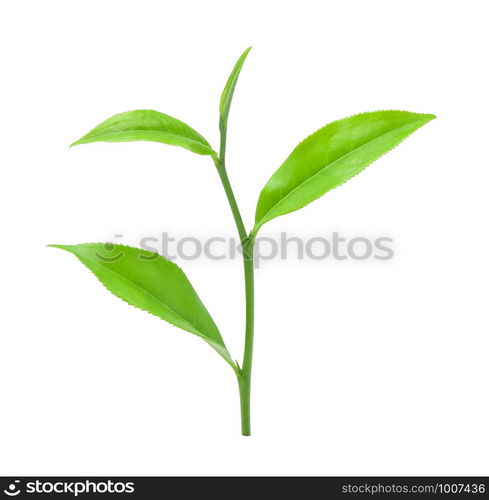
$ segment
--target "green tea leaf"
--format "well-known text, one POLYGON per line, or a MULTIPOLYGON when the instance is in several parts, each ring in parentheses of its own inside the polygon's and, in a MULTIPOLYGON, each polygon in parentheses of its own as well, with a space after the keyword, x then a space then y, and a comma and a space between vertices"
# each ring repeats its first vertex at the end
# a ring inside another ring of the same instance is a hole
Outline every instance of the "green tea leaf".
POLYGON ((115 142, 148 141, 158 142, 182 147, 202 155, 216 155, 205 138, 188 125, 177 119, 162 113, 151 110, 135 110, 114 115, 100 124, 80 139, 72 144, 71 146, 96 142, 115 142))
POLYGON ((278 170, 274 173, 261 192, 256 209, 255 227, 252 233, 255 236, 261 226, 274 218, 302 208, 328 191, 342 184, 357 174, 378 158, 392 149, 413 132, 436 117, 431 114, 421 114, 402 111, 378 111, 359 114, 333 122, 315 132, 298 145, 278 170))
POLYGON ((224 89, 222 93, 219 107, 220 115, 221 126, 226 127, 230 108, 234 92, 237 82, 240 73, 247 56, 252 47, 245 50, 236 63, 228 79, 224 89))
POLYGON ((201 337, 223 357, 235 370, 237 369, 227 349, 216 325, 184 273, 176 264, 155 253, 128 246, 98 243, 73 245, 49 245, 70 252, 89 268, 108 290, 129 304, 146 311, 182 329, 201 337))

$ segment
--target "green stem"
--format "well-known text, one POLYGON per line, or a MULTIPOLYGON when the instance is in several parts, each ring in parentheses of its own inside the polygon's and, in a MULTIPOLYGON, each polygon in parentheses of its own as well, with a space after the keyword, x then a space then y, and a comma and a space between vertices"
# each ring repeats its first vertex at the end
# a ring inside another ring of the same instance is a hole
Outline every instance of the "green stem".
POLYGON ((243 245, 244 272, 245 278, 246 316, 245 342, 243 359, 241 371, 241 379, 238 379, 240 392, 242 428, 242 434, 246 436, 251 434, 250 425, 250 393, 254 335, 254 276, 253 253, 254 241, 249 237, 243 245))
POLYGON ((237 375, 240 397, 241 413, 242 435, 247 436, 251 435, 250 420, 250 399, 251 377, 253 350, 254 322, 254 276, 253 253, 254 239, 249 237, 247 233, 226 171, 225 162, 226 138, 226 123, 220 123, 221 139, 221 145, 219 158, 213 158, 227 197, 235 222, 240 240, 243 255, 245 288, 246 312, 245 341, 242 365, 239 369, 237 375))
POLYGON ((226 170, 225 165, 223 160, 219 160, 215 159, 215 163, 223 186, 226 193, 231 210, 235 221, 239 236, 241 244, 242 245, 248 240, 248 236, 232 189, 230 183, 226 170))

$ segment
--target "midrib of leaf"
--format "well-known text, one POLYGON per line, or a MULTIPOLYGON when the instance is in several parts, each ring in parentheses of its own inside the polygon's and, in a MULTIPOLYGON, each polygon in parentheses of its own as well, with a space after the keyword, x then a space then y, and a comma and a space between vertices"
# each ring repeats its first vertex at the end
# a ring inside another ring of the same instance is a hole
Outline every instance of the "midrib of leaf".
MULTIPOLYGON (((159 130, 155 129, 128 129, 123 131, 123 133, 142 132, 150 132, 157 133, 164 136, 174 138, 181 139, 183 138, 188 141, 195 144, 208 148, 210 152, 213 151, 211 147, 207 142, 200 142, 195 139, 185 136, 172 133, 163 132, 159 130)), ((115 132, 105 133, 96 135, 92 135, 88 138, 92 143, 92 139, 96 139, 98 138, 119 135, 122 131, 117 131, 115 132)), ((75 144, 83 140, 83 138, 75 143, 75 144)))
MULTIPOLYGON (((159 299, 136 283, 118 272, 105 266, 101 266, 106 270, 113 274, 118 276, 127 282, 131 284, 143 292, 143 293, 152 298, 158 303, 165 309, 169 311, 186 325, 187 325, 187 330, 191 333, 196 334, 201 337, 205 340, 211 343, 217 344, 217 342, 204 334, 192 326, 188 321, 183 318, 178 314, 170 307, 164 303, 159 299)), ((120 298, 134 307, 141 309, 137 306, 135 306, 115 293, 111 290, 109 290, 112 294, 116 295, 120 298)), ((226 347, 221 337, 222 347, 226 348, 226 347)), ((174 326, 179 326, 167 320, 164 320, 170 323, 174 326)), ((104 287, 108 288, 103 282, 104 287)), ((100 282, 101 280, 95 275, 100 282)), ((154 314, 147 310, 150 314, 154 314)))
MULTIPOLYGON (((283 204, 291 196, 298 190, 328 169, 336 163, 346 158, 360 149, 381 139, 388 135, 406 128, 408 128, 414 124, 412 123, 399 127, 385 133, 376 138, 366 142, 349 152, 341 156, 332 162, 327 164, 314 174, 296 186, 266 212, 252 231, 255 235, 264 223, 268 222, 266 219, 268 215, 283 204)), ((379 159, 382 155, 377 157, 365 166, 366 169, 370 164, 379 159)), ((352 178, 348 178, 344 183, 334 187, 338 187, 352 178)), ((392 149, 393 149, 398 145, 394 145, 392 149)), ((306 206, 311 202, 307 202, 305 206, 306 206)))

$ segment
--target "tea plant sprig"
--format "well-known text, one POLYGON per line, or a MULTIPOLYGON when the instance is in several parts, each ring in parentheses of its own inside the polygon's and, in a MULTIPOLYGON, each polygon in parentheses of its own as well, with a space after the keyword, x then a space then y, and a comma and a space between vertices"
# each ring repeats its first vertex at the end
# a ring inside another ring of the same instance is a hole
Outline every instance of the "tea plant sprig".
POLYGON ((96 276, 109 291, 129 304, 153 314, 182 329, 201 337, 230 365, 237 378, 240 396, 242 435, 250 435, 250 394, 253 352, 254 320, 254 280, 253 251, 255 239, 261 227, 270 220, 302 208, 331 190, 347 181, 397 145, 413 132, 434 118, 433 114, 422 114, 403 111, 379 111, 362 113, 330 123, 303 140, 292 152, 282 165, 271 177, 261 192, 257 203, 254 228, 247 232, 226 169, 226 145, 228 118, 232 100, 238 78, 250 48, 248 48, 237 61, 222 93, 219 109, 220 148, 218 154, 205 138, 185 123, 165 114, 151 110, 139 110, 120 113, 104 121, 71 146, 99 142, 153 141, 181 147, 197 154, 210 156, 217 170, 229 203, 241 244, 244 268, 246 315, 244 351, 241 365, 231 356, 215 323, 184 273, 176 264, 157 254, 123 245, 112 245, 110 253, 103 243, 72 245, 50 245, 72 253, 96 276))

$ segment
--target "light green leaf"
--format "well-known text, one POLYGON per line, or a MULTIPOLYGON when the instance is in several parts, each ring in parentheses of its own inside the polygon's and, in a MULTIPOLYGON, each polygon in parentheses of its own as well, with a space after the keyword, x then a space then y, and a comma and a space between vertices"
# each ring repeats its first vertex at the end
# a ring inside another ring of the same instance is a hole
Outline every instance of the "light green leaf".
POLYGON ((205 138, 188 125, 177 119, 162 113, 151 110, 136 110, 117 114, 101 123, 71 146, 96 142, 115 142, 148 141, 158 142, 182 147, 202 155, 216 155, 205 138))
POLYGON ((129 304, 146 311, 182 329, 201 337, 223 357, 235 370, 237 369, 227 349, 216 325, 184 273, 176 264, 155 253, 128 246, 98 243, 73 245, 49 245, 70 252, 89 268, 108 290, 129 304))
POLYGON ((251 46, 245 50, 236 63, 228 79, 224 89, 221 96, 220 105, 219 107, 220 113, 221 128, 222 126, 226 127, 230 108, 235 88, 237 83, 238 77, 248 54, 251 49, 251 46))
POLYGON ((278 170, 274 173, 261 192, 256 209, 255 227, 252 233, 255 236, 261 226, 274 218, 302 208, 328 191, 342 184, 357 174, 378 158, 392 149, 413 132, 436 117, 431 114, 421 114, 403 111, 377 111, 359 114, 333 122, 315 132, 298 145, 278 170))

